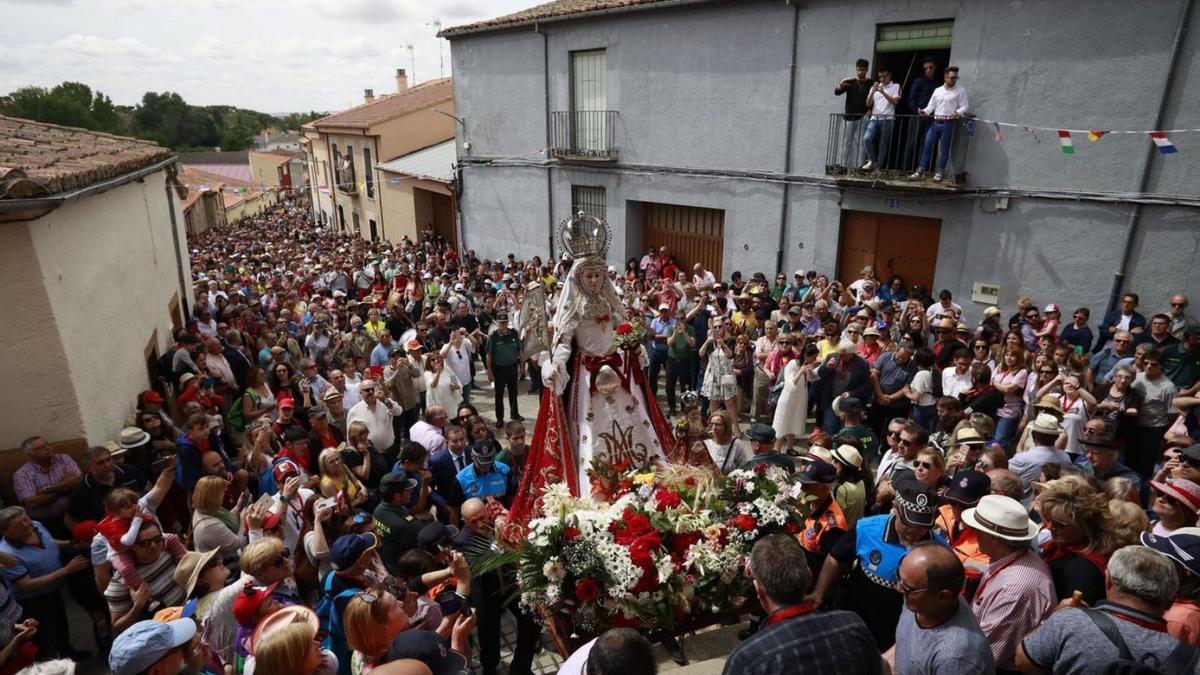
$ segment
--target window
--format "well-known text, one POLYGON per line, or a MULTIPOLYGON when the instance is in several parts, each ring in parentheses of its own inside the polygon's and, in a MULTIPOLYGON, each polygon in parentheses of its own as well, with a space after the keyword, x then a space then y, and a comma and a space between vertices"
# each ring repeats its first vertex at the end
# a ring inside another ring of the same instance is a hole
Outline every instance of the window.
POLYGON ((576 149, 599 151, 608 148, 607 129, 603 112, 608 109, 606 90, 606 50, 590 50, 571 52, 571 92, 573 143, 576 149))
POLYGON ((951 46, 954 20, 950 19, 938 21, 919 23, 879 25, 877 32, 876 53, 927 50, 949 50, 951 46))
POLYGON ((366 195, 369 199, 374 199, 374 186, 373 177, 372 156, 369 148, 363 148, 364 170, 364 176, 366 195))
POLYGON ((572 215, 583 212, 606 221, 606 189, 601 186, 586 186, 572 185, 572 215))
POLYGON ((360 217, 358 211, 352 212, 353 234, 357 236, 361 236, 360 229, 360 217))
POLYGON ((378 241, 377 223, 374 219, 369 219, 368 223, 370 236, 371 241, 378 241))

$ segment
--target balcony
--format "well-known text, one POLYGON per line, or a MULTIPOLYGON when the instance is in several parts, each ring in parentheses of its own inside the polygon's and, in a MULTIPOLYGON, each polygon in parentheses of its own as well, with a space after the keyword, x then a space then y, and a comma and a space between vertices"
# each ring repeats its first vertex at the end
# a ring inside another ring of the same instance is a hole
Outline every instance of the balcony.
POLYGON ((839 182, 904 189, 955 191, 966 186, 968 177, 965 167, 968 145, 970 119, 936 120, 928 116, 897 115, 890 121, 877 122, 871 138, 867 138, 868 118, 849 120, 842 114, 830 114, 825 173, 839 182), (920 166, 925 139, 934 123, 943 130, 932 145, 928 165, 920 178, 909 178, 920 166), (866 169, 868 140, 874 146, 876 159, 873 166, 866 169), (948 152, 941 180, 934 181, 943 156, 948 152))
POLYGON ((340 169, 335 171, 335 181, 339 192, 348 195, 356 195, 358 192, 358 185, 355 174, 352 168, 340 169))
POLYGON ((550 156, 556 159, 593 162, 616 162, 617 152, 613 142, 617 111, 552 111, 551 116, 551 141, 550 156))

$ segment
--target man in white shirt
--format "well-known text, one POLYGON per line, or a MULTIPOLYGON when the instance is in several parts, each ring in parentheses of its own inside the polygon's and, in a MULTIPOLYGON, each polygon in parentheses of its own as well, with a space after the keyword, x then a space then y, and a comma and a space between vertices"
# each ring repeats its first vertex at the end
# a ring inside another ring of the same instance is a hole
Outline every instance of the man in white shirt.
POLYGON ((694 264, 693 284, 697 290, 709 290, 712 286, 716 284, 716 279, 712 272, 706 270, 702 263, 698 262, 694 264))
POLYGON ((953 136, 959 125, 958 120, 969 111, 969 100, 965 88, 957 85, 959 70, 957 66, 949 66, 944 73, 944 84, 935 89, 929 102, 925 108, 919 111, 920 115, 933 115, 933 122, 926 134, 920 160, 916 171, 908 177, 914 180, 923 179, 924 172, 929 168, 935 143, 939 145, 938 167, 934 176, 935 183, 942 180, 950 155, 953 136))
POLYGON ((347 428, 356 421, 361 422, 367 427, 369 439, 378 451, 386 453, 393 444, 395 436, 391 418, 402 414, 401 408, 389 399, 376 397, 376 384, 373 380, 365 379, 361 382, 359 389, 363 399, 347 412, 347 428))
POLYGON ((883 68, 878 71, 878 80, 872 87, 867 96, 867 106, 871 111, 864 138, 865 152, 868 160, 862 167, 863 171, 882 170, 887 163, 897 101, 900 95, 900 86, 892 81, 890 70, 883 68))

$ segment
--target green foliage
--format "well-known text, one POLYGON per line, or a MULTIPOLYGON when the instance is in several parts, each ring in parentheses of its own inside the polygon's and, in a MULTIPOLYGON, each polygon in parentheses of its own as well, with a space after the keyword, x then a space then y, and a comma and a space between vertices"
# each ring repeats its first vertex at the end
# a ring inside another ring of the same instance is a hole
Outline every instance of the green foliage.
POLYGON ((52 88, 24 87, 0 98, 0 114, 9 116, 142 138, 179 151, 192 150, 209 151, 219 146, 221 150, 240 150, 252 147, 255 135, 270 125, 292 130, 322 115, 315 112, 290 114, 281 119, 264 113, 228 105, 192 106, 175 92, 146 92, 138 106, 118 106, 106 95, 78 82, 64 82, 52 88))
POLYGON ((25 87, 17 90, 0 100, 0 113, 14 117, 119 134, 127 132, 115 110, 110 98, 99 92, 93 92, 87 85, 76 82, 64 82, 50 89, 39 87, 25 87))

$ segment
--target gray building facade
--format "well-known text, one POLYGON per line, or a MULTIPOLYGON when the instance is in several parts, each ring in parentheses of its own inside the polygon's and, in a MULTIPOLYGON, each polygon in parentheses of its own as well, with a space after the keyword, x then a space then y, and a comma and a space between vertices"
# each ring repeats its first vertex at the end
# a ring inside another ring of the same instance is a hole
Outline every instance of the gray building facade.
POLYGON ((1121 130, 1200 128, 1200 8, 1191 0, 1119 1, 1022 0, 666 1, 584 3, 591 11, 570 12, 578 0, 561 0, 559 13, 535 10, 444 32, 452 46, 464 245, 484 257, 546 255, 556 224, 578 207, 601 212, 613 228, 612 265, 641 255, 673 228, 696 236, 689 259, 715 260, 721 275, 815 269, 848 281, 858 276, 856 260, 875 261, 879 273, 924 268, 933 291, 948 287, 973 321, 989 303, 1012 308, 1019 296, 1062 303, 1066 318, 1075 306, 1089 306, 1097 322, 1115 285, 1140 293, 1143 313, 1164 311, 1171 293, 1200 289, 1200 132, 1172 135, 1178 154, 1159 155, 1146 134, 1106 134, 1096 144, 1075 133, 1073 156, 1061 152, 1055 132, 1002 127, 1002 143, 979 121, 955 161, 966 176, 955 187, 839 175, 829 170, 831 116, 845 105, 832 91, 862 57, 876 63, 895 28, 951 25, 950 34, 926 39, 913 32, 912 57, 935 52, 943 63, 956 65, 978 118, 1049 128, 1121 130), (611 111, 601 122, 584 124, 576 113, 595 108, 611 111), (566 144, 603 152, 560 152, 566 144))

